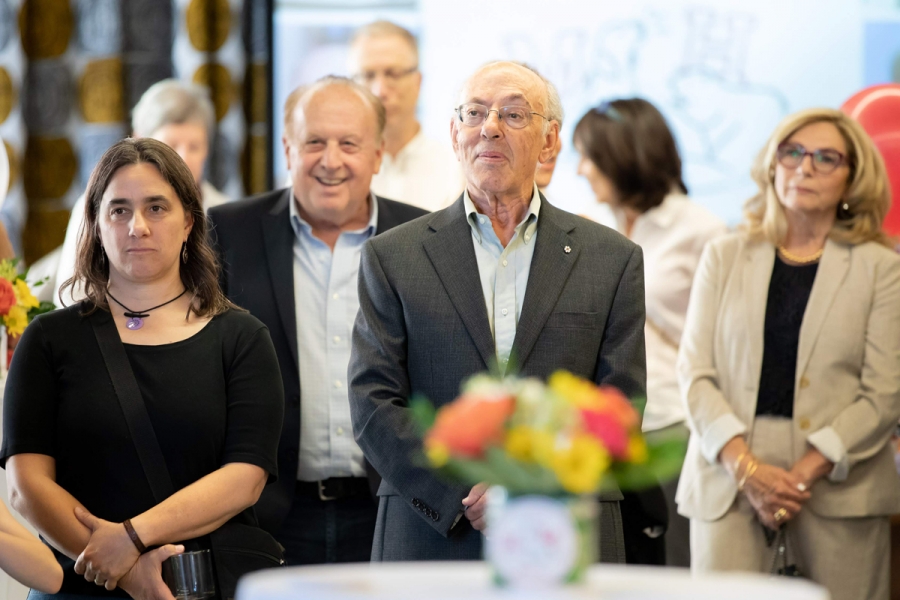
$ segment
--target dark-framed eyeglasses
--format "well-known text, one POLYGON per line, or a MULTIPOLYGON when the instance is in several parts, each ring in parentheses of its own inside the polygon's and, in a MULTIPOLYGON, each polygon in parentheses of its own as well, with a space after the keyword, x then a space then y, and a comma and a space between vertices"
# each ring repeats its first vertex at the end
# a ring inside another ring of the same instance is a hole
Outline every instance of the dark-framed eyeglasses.
POLYGON ((795 169, 801 164, 807 155, 811 157, 812 166, 815 173, 828 174, 833 172, 842 165, 847 164, 847 157, 837 150, 830 148, 826 148, 809 151, 802 144, 791 142, 784 142, 778 146, 776 156, 779 163, 786 168, 795 169))
POLYGON ((418 64, 405 69, 398 69, 390 68, 382 71, 370 70, 355 74, 352 78, 358 83, 368 85, 375 81, 381 75, 387 82, 395 83, 404 78, 418 71, 418 64))
POLYGON ((527 107, 521 106, 508 106, 492 109, 480 104, 469 103, 461 105, 454 109, 463 124, 473 127, 481 126, 492 112, 497 112, 499 120, 503 122, 508 126, 515 129, 522 129, 532 122, 532 115, 536 115, 549 121, 547 117, 539 113, 532 111, 527 107))

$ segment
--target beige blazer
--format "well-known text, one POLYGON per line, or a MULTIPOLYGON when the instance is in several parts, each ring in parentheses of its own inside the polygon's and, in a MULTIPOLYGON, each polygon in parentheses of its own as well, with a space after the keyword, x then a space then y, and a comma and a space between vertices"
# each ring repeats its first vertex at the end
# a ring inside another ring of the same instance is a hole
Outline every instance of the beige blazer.
MULTIPOLYGON (((842 458, 831 475, 813 484, 808 508, 825 517, 845 517, 883 515, 900 512, 900 482, 888 441, 900 415, 900 256, 875 243, 849 246, 827 241, 800 329, 794 400, 792 462, 800 458, 812 443, 833 460, 835 444, 842 458)), ((676 497, 681 515, 711 521, 722 517, 737 496, 736 484, 716 458, 723 445, 737 433, 752 437, 764 343, 764 324, 768 289, 776 253, 772 244, 748 241, 742 233, 734 233, 708 243, 694 281, 678 362, 679 383, 692 433, 676 497)))

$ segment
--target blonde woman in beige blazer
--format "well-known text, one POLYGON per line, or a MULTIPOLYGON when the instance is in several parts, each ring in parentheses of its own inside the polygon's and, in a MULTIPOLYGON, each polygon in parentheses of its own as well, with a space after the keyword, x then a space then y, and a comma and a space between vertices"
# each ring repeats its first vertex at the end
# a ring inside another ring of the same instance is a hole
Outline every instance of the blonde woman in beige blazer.
POLYGON ((708 244, 695 279, 678 361, 679 381, 692 433, 677 495, 680 513, 691 519, 692 570, 699 571, 728 570, 770 571, 774 557, 763 530, 785 528, 799 570, 830 589, 833 599, 888 599, 890 546, 888 515, 900 511, 900 483, 888 441, 900 415, 900 257, 891 251, 881 226, 891 202, 883 162, 862 128, 838 111, 813 109, 789 116, 779 125, 757 159, 753 172, 761 192, 746 203, 744 230, 708 244))

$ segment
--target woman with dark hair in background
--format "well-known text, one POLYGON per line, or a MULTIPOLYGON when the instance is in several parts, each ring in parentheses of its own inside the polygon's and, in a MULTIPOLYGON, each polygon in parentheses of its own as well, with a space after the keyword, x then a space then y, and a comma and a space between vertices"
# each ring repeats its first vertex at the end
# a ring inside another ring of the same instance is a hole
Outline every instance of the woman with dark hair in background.
MULTIPOLYGON (((726 226, 707 210, 689 200, 682 175, 682 165, 674 138, 663 117, 653 105, 639 98, 605 102, 584 115, 575 128, 574 143, 581 156, 578 172, 588 180, 599 202, 607 204, 615 215, 619 231, 641 246, 644 254, 646 309, 647 400, 643 418, 643 431, 686 436, 685 412, 680 399, 676 370, 676 361, 693 279, 703 248, 709 240, 726 232, 726 226)), ((665 535, 666 564, 686 567, 690 565, 689 523, 677 514, 674 499, 678 479, 662 485, 667 511, 658 506, 644 506, 648 513, 668 513, 668 530, 665 535)), ((638 529, 632 537, 654 536, 653 520, 637 518, 631 520, 638 529)))
MULTIPOLYGON (((40 316, 26 328, 13 359, 6 388, 0 463, 6 466, 12 506, 28 519, 53 548, 66 576, 58 598, 131 594, 134 598, 172 598, 160 577, 160 563, 183 545, 190 550, 210 548, 209 534, 227 523, 257 524, 253 508, 268 478, 274 477, 284 399, 278 365, 268 331, 255 317, 234 308, 219 291, 216 258, 207 243, 206 219, 195 180, 182 159, 167 145, 149 138, 124 140, 111 147, 98 162, 89 184, 74 276, 65 285, 81 285, 87 299, 70 307, 40 316), (159 444, 174 493, 159 503, 123 407, 127 403, 111 384, 129 367, 159 444), (125 366, 117 375, 102 345, 110 336, 125 366)), ((30 600, 46 597, 32 590, 30 600)))

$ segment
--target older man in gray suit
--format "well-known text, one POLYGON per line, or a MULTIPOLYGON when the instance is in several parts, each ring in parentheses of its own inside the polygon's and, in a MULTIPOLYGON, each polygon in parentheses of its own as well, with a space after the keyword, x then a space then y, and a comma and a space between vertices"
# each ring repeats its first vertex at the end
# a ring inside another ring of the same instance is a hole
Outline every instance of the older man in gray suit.
MULTIPOLYGON (((485 527, 485 487, 480 484, 471 489, 443 481, 415 459, 422 445, 407 408, 410 396, 421 393, 439 406, 454 400, 464 379, 495 365, 505 371, 510 364, 522 375, 544 378, 561 368, 599 383, 617 386, 630 396, 643 395, 645 384, 643 261, 640 248, 612 230, 555 208, 539 193, 534 182, 535 164, 549 159, 558 140, 561 105, 553 85, 527 66, 499 61, 482 67, 466 82, 451 127, 452 144, 466 174, 467 186, 462 196, 448 208, 400 226, 365 243, 358 280, 360 308, 355 325, 349 375, 351 411, 355 436, 366 457, 383 477, 372 560, 473 560, 481 557, 481 532, 485 527)), ((600 496, 601 561, 625 562, 618 491, 611 491, 600 496)))

